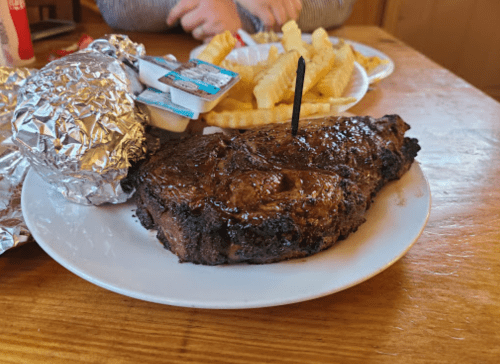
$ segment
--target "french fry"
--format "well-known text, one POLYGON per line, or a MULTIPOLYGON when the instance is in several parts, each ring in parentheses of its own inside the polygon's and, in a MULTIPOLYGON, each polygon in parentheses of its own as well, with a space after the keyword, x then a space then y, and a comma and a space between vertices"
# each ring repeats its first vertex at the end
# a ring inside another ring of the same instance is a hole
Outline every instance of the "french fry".
POLYGON ((319 102, 324 102, 328 103, 332 106, 340 106, 350 104, 357 101, 357 98, 355 97, 350 96, 348 97, 331 98, 325 99, 320 99, 316 101, 319 102))
POLYGON ((273 46, 270 47, 267 60, 266 59, 266 63, 268 66, 274 64, 278 59, 280 55, 277 47, 273 45, 273 46))
POLYGON ((315 85, 315 90, 320 92, 322 96, 333 97, 340 97, 343 93, 351 78, 354 67, 354 56, 350 45, 346 43, 342 43, 339 49, 335 49, 336 56, 334 64, 330 71, 315 85))
POLYGON ((358 100, 354 97, 340 97, 338 98, 321 96, 316 90, 311 90, 304 95, 303 94, 302 102, 311 103, 327 103, 330 105, 330 109, 327 115, 339 115, 339 107, 347 105, 355 102, 358 100))
MULTIPOLYGON (((335 57, 335 53, 333 48, 327 48, 320 52, 316 53, 310 61, 306 61, 306 69, 304 77, 303 90, 303 94, 312 89, 321 79, 325 77, 334 65, 335 57)), ((296 75, 294 75, 294 79, 290 88, 286 91, 284 99, 289 102, 293 101, 294 94, 294 90, 296 79, 296 75)))
POLYGON ((216 112, 229 111, 233 111, 252 110, 253 106, 252 102, 244 102, 230 97, 226 97, 221 101, 219 103, 213 110, 216 112))
POLYGON ((290 86, 294 77, 297 66, 297 63, 300 56, 298 52, 293 50, 282 55, 274 65, 270 67, 258 82, 253 91, 259 109, 268 109, 274 107, 274 105, 282 99, 286 91, 290 86))
POLYGON ((302 99, 303 102, 315 102, 315 100, 316 100, 323 97, 319 92, 314 89, 312 89, 303 94, 302 99))
POLYGON ((333 66, 335 59, 335 54, 332 48, 327 48, 320 52, 315 54, 310 62, 306 63, 306 70, 304 82, 304 92, 306 92, 312 88, 316 83, 328 73, 333 66))
POLYGON ((322 50, 323 49, 328 48, 332 48, 332 44, 327 33, 325 29, 320 27, 315 30, 312 34, 312 45, 316 52, 321 52, 322 50))
POLYGON ((281 41, 285 51, 297 50, 301 56, 303 56, 307 61, 310 57, 310 53, 302 40, 301 31, 298 27, 297 23, 293 20, 290 20, 282 26, 283 37, 281 41))
MULTIPOLYGON (((289 121, 292 117, 293 105, 289 104, 282 104, 270 109, 258 109, 238 111, 225 111, 221 112, 211 111, 203 116, 208 126, 218 126, 222 128, 228 128, 245 129, 273 123, 281 123, 289 121)), ((330 112, 330 104, 326 103, 303 103, 301 106, 301 117, 306 117, 327 114, 330 112)))
POLYGON ((313 45, 308 43, 304 41, 303 42, 303 46, 307 51, 307 56, 303 58, 306 58, 304 59, 309 60, 316 51, 313 46, 313 45))
POLYGON ((264 65, 245 65, 239 64, 233 61, 223 60, 220 64, 220 66, 226 69, 230 70, 239 74, 241 80, 245 80, 251 82, 253 82, 255 75, 267 67, 264 65))
POLYGON ((355 102, 357 99, 354 97, 325 97, 320 95, 316 93, 312 93, 311 91, 309 92, 303 96, 302 101, 304 102, 315 103, 313 102, 320 103, 327 103, 331 105, 341 106, 342 105, 346 105, 355 102))
POLYGON ((224 58, 229 54, 236 44, 236 38, 234 38, 229 30, 228 30, 223 33, 218 34, 212 38, 212 39, 202 52, 198 55, 198 59, 217 65, 219 65, 224 58))
POLYGON ((281 56, 277 47, 275 46, 271 46, 268 54, 268 58, 263 62, 259 63, 265 65, 265 68, 260 69, 259 71, 255 73, 253 80, 254 83, 256 84, 263 78, 266 73, 267 69, 277 62, 280 57, 281 56))
POLYGON ((249 82, 240 80, 233 88, 229 90, 227 96, 242 102, 251 103, 254 101, 253 90, 255 86, 255 82, 249 82))

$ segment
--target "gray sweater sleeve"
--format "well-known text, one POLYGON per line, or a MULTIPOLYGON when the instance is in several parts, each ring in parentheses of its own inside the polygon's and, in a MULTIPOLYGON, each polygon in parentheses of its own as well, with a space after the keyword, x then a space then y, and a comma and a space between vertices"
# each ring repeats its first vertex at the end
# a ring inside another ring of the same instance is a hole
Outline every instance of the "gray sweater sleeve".
MULTIPOLYGON (((297 23, 302 32, 309 33, 320 27, 322 27, 326 29, 339 26, 343 24, 351 14, 352 7, 356 0, 302 0, 302 10, 297 23)), ((254 27, 244 27, 246 31, 253 32, 265 31, 264 26, 260 19, 259 19, 240 6, 240 16, 242 19, 248 19, 254 27)))
POLYGON ((179 0, 96 0, 96 3, 100 10, 101 14, 108 25, 115 29, 133 31, 156 32, 164 31, 168 29, 166 20, 170 10, 171 10, 179 0))
MULTIPOLYGON (((174 7, 178 0, 141 0, 140 2, 136 0, 95 0, 98 6, 104 19, 112 28, 133 31, 158 32, 167 30, 166 19, 170 10, 174 7)), ((319 27, 328 28, 341 25, 347 19, 351 12, 353 3, 357 0, 303 0, 302 11, 298 21, 299 28, 304 32, 310 32, 319 27)), ((256 17, 251 14, 243 7, 237 3, 238 12, 245 30, 252 33, 264 30, 262 22, 256 17)))
POLYGON ((304 0, 301 13, 297 23, 302 32, 307 33, 314 31, 317 27, 322 27, 326 29, 339 26, 343 24, 351 14, 352 7, 356 0, 304 0))

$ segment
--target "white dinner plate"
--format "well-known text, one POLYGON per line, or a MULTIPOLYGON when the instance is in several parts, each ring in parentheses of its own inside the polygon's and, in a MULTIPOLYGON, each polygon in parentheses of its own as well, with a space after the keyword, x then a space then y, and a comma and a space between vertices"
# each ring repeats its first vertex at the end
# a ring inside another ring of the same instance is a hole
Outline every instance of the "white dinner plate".
MULTIPOLYGON (((384 53, 376 49, 361 43, 350 40, 344 40, 352 45, 355 50, 367 57, 372 57, 376 56, 385 61, 384 63, 371 70, 367 75, 370 84, 387 77, 394 71, 395 66, 392 59, 384 53)), ((190 54, 190 58, 194 58, 206 47, 206 43, 193 49, 190 54)), ((302 34, 303 40, 310 43, 311 41, 311 34, 302 34)), ((237 52, 239 49, 252 48, 252 50, 255 46, 250 47, 245 47, 234 49, 228 56, 230 60, 233 56, 233 52, 237 52)), ((335 37, 329 37, 330 41, 335 45, 339 42, 339 38, 335 37)), ((275 45, 283 49, 281 43, 267 43, 270 45, 275 45)), ((277 36, 282 36, 279 32, 277 36)))
POLYGON ((367 220, 357 231, 327 250, 307 258, 263 265, 240 265, 206 266, 178 262, 177 257, 163 247, 152 232, 143 228, 135 215, 135 206, 131 203, 101 206, 84 206, 67 201, 32 170, 28 174, 25 180, 22 193, 22 208, 29 230, 40 246, 61 265, 82 278, 106 289, 138 299, 165 304, 190 307, 224 309, 266 307, 303 301, 327 295, 350 287, 366 280, 387 268, 404 255, 420 236, 428 219, 430 208, 430 190, 426 178, 416 161, 411 169, 399 180, 390 183, 380 191, 366 216, 367 220))

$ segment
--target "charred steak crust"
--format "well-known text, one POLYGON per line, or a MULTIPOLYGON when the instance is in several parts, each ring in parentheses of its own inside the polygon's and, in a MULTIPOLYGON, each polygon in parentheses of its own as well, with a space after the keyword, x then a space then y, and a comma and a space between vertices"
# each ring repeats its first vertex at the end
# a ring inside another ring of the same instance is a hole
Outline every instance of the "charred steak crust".
POLYGON ((307 256, 323 250, 355 231, 365 221, 364 215, 376 193, 389 181, 400 178, 410 167, 420 148, 417 140, 403 136, 410 127, 398 115, 388 115, 378 119, 367 117, 339 118, 335 117, 301 122, 298 135, 293 138, 288 125, 276 124, 234 135, 215 134, 194 136, 166 143, 161 150, 131 170, 125 183, 128 188, 136 187, 137 216, 145 228, 158 230, 158 239, 170 250, 178 256, 180 261, 211 265, 245 262, 252 263, 267 263, 307 256))

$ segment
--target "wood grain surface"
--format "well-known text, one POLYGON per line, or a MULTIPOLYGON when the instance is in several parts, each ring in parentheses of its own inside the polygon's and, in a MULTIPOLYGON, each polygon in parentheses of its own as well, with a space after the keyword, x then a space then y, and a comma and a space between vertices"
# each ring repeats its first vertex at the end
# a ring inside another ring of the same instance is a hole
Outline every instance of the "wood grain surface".
MULTIPOLYGON (((350 110, 353 114, 380 116, 397 112, 411 125, 410 135, 419 139, 422 149, 417 159, 429 181, 433 199, 430 219, 421 237, 405 256, 380 274, 352 288, 321 298, 300 303, 276 307, 244 310, 206 310, 161 305, 138 300, 107 291, 72 274, 53 260, 35 243, 29 243, 0 255, 0 363, 448 363, 498 363, 500 356, 500 161, 500 104, 377 27, 344 27, 332 33, 379 49, 391 57, 396 65, 394 73, 374 86, 360 103, 350 110)), ((132 40, 144 43, 149 54, 173 53, 185 61, 191 49, 199 43, 182 34, 130 34, 132 40)), ((36 43, 37 66, 41 66, 50 50, 70 45, 84 33, 97 37, 112 31, 103 24, 83 23, 75 33, 36 43)))
POLYGON ((497 20, 500 14, 500 2, 488 0, 470 0, 452 1, 430 0, 413 1, 409 0, 387 0, 385 6, 383 28, 441 65, 449 69, 500 102, 500 24, 497 20))

